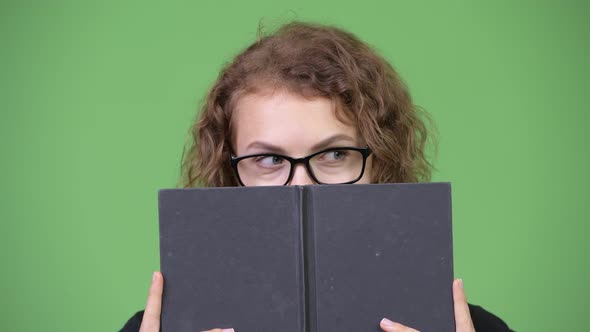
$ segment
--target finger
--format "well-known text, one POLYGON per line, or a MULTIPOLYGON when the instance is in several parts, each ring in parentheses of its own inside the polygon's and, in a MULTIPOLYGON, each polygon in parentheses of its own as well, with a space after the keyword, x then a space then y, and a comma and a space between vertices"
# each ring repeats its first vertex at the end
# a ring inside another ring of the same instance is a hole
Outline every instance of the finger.
POLYGON ((159 272, 154 272, 150 288, 142 321, 140 328, 140 332, 159 332, 160 326, 161 304, 162 300, 163 284, 163 275, 159 272))
POLYGON ((380 326, 383 331, 388 332, 418 332, 418 331, 409 327, 408 327, 396 322, 394 322, 386 318, 383 318, 380 323, 380 326))
POLYGON ((471 332, 475 331, 472 321, 465 293, 462 279, 456 279, 453 283, 453 290, 454 306, 455 314, 456 332, 471 332))

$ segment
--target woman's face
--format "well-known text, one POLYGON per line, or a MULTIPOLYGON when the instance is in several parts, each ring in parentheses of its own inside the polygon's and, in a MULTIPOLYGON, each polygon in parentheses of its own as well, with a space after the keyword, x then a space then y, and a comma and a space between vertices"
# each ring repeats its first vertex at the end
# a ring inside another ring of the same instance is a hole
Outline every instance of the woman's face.
MULTIPOLYGON (((278 91, 272 94, 251 94, 241 97, 238 101, 233 114, 233 139, 234 155, 240 156, 263 153, 274 153, 297 158, 303 157, 324 149, 334 147, 364 147, 361 143, 354 127, 339 121, 336 117, 334 102, 326 98, 319 98, 309 99, 283 91, 278 91)), ((296 164, 290 185, 305 185, 314 183, 303 164, 296 164)), ((369 183, 371 178, 371 156, 368 157, 363 177, 356 183, 369 183)))

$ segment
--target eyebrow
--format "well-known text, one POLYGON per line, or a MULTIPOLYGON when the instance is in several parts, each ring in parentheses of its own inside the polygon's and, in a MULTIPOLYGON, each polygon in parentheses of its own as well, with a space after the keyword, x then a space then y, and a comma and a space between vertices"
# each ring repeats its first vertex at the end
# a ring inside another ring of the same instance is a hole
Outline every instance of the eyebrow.
POLYGON ((336 142, 343 141, 347 141, 351 143, 355 143, 355 140, 351 137, 347 135, 343 134, 337 134, 327 138, 312 146, 312 152, 315 151, 321 150, 327 147, 336 142))
MULTIPOLYGON (((344 134, 337 134, 327 138, 312 146, 312 152, 321 150, 327 147, 336 142, 343 141, 347 141, 354 144, 355 140, 351 137, 344 134)), ((247 150, 253 148, 260 148, 268 151, 271 153, 286 154, 285 150, 278 146, 268 143, 260 141, 256 141, 249 144, 246 148, 247 150)))

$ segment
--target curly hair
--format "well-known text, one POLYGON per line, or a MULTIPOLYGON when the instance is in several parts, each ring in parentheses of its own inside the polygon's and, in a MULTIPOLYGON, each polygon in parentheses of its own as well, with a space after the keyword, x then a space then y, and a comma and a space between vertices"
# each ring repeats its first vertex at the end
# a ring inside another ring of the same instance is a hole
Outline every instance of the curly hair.
POLYGON ((371 183, 412 182, 429 181, 432 165, 426 156, 428 134, 431 122, 425 112, 414 105, 407 88, 391 65, 366 44, 352 34, 337 27, 298 22, 292 22, 279 28, 275 33, 260 37, 223 68, 204 101, 199 118, 192 127, 189 141, 183 152, 181 187, 206 186, 238 186, 238 181, 230 164, 232 131, 232 111, 241 96, 259 91, 264 88, 281 89, 307 97, 324 97, 336 101, 338 119, 355 125, 360 138, 374 151, 371 183))

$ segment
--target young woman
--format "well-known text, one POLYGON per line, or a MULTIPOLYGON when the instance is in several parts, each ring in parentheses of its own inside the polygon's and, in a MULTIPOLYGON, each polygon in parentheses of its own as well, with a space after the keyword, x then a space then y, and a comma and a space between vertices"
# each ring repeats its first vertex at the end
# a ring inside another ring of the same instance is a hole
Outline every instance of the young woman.
MULTIPOLYGON (((236 57, 221 73, 209 93, 199 119, 192 128, 193 141, 183 160, 183 186, 190 187, 198 185, 209 186, 302 185, 311 184, 410 182, 429 181, 431 166, 425 155, 427 128, 407 89, 393 68, 369 47, 353 35, 338 28, 297 22, 285 25, 275 33, 257 41, 236 57)), ((453 290, 457 331, 510 331, 505 323, 479 307, 468 305, 461 279, 456 279, 452 286, 453 290)), ((135 315, 121 331, 155 332, 159 330, 163 276, 157 271, 153 277, 145 310, 135 315)), ((384 331, 416 331, 384 317, 379 323, 384 331)))

